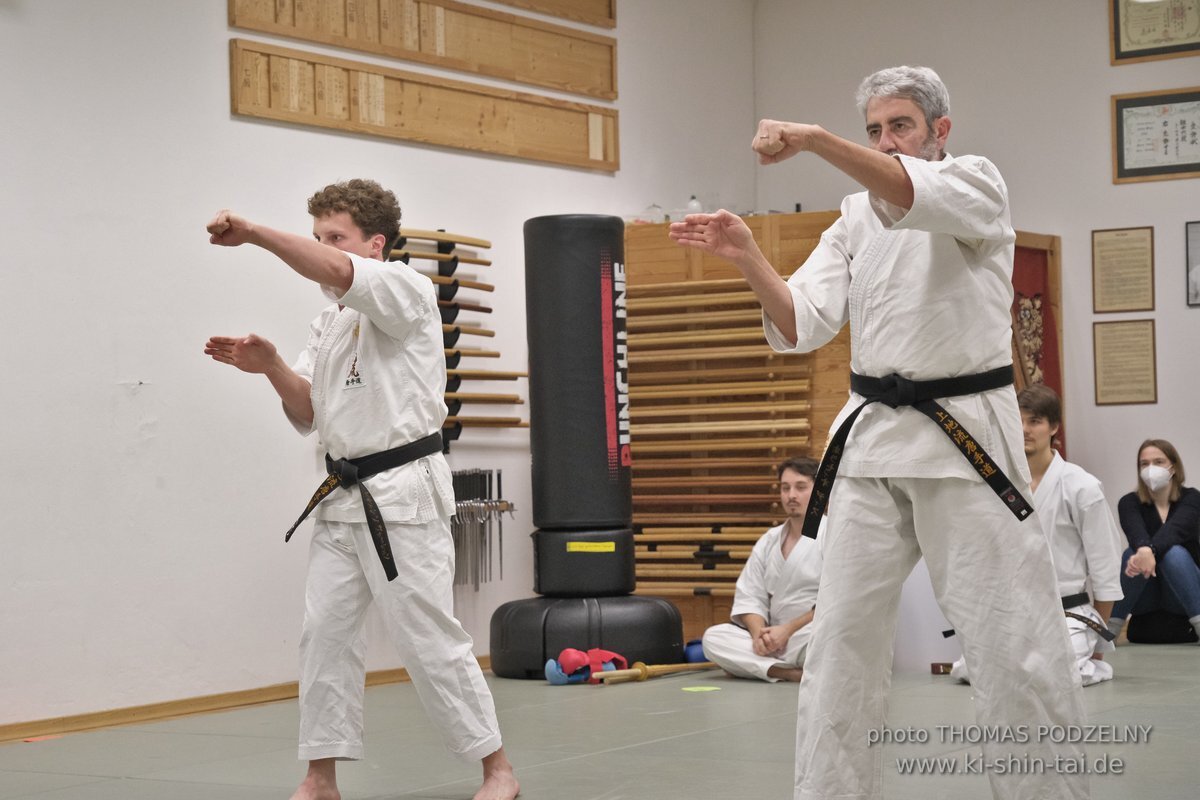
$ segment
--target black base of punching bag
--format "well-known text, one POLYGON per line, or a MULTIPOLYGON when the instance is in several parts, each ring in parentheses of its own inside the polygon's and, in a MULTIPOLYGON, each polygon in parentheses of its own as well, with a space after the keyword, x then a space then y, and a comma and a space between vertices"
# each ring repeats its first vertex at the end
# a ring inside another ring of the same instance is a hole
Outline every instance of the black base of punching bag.
POLYGON ((634 537, 632 529, 597 531, 535 531, 532 535, 534 547, 534 592, 549 597, 590 597, 628 595, 636 589, 636 575, 634 537))
POLYGON ((684 647, 681 616, 677 608, 667 600, 651 597, 626 596, 602 598, 531 598, 508 602, 500 606, 491 618, 490 647, 491 671, 500 678, 545 679, 545 663, 568 648, 583 650, 601 648, 623 655, 629 663, 664 664, 683 663, 684 647))

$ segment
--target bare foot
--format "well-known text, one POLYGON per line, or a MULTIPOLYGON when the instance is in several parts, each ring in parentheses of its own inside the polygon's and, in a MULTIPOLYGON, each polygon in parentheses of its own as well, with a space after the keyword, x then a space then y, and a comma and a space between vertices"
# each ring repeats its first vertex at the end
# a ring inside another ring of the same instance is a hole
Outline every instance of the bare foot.
POLYGON ((519 793, 520 788, 513 772, 512 767, 502 748, 482 759, 484 778, 482 786, 474 796, 474 800, 513 800, 519 793))
POLYGON ((336 761, 332 759, 322 759, 309 762, 309 769, 305 778, 292 796, 291 800, 342 800, 336 784, 336 761))
POLYGON ((798 682, 802 679, 803 672, 803 668, 791 668, 774 665, 768 669, 768 676, 787 682, 798 682))

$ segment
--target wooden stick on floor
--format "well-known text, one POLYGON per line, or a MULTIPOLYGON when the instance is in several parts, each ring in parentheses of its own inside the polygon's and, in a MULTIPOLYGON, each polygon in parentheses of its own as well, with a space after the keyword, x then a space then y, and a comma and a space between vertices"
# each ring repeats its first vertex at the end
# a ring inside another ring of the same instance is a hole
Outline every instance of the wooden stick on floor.
POLYGON ((713 662, 706 661, 682 664, 669 664, 649 666, 642 662, 637 662, 629 669, 602 672, 597 676, 602 683, 607 684, 644 681, 650 678, 687 671, 710 669, 716 666, 713 662))

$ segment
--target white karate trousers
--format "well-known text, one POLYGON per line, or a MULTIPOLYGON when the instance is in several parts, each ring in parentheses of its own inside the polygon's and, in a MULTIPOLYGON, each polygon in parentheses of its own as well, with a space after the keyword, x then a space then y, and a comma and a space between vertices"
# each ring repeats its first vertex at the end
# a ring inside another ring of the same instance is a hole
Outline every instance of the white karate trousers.
MULTIPOLYGON (((796 800, 881 799, 884 748, 868 744, 868 732, 885 727, 892 665, 893 641, 902 584, 923 553, 937 602, 959 637, 971 665, 978 724, 1030 731, 1028 744, 991 742, 982 746, 983 759, 1040 758, 1048 765, 1043 774, 988 774, 994 798, 1005 800, 1063 800, 1089 797, 1087 776, 1062 774, 1054 770, 1055 756, 1077 759, 1083 755, 1082 745, 1034 737, 1036 727, 1078 725, 1084 721, 1080 681, 1074 665, 1048 546, 1036 519, 1019 522, 984 483, 958 478, 857 478, 838 476, 832 494, 814 631, 799 689, 795 796, 796 800)), ((936 731, 929 732, 932 757, 958 749, 951 745, 936 751, 936 731)))
POLYGON ((448 749, 464 759, 479 760, 501 748, 501 741, 492 697, 472 651, 473 641, 453 615, 454 549, 447 521, 439 518, 421 525, 386 523, 399 577, 388 583, 365 523, 345 523, 317 520, 310 546, 304 625, 300 646, 300 759, 359 759, 363 757, 362 729, 365 670, 364 614, 374 601, 428 717, 440 733, 448 749))
MULTIPOLYGON (((1102 652, 1115 650, 1111 644, 1102 647, 1102 637, 1083 622, 1063 615, 1068 628, 1075 663, 1084 687, 1112 679, 1114 674, 1112 665, 1104 661, 1093 659, 1092 654, 1098 650, 1102 652)), ((970 675, 964 658, 960 658, 953 663, 950 675, 954 679, 970 684, 970 675)), ((1104 623, 1092 605, 1086 604, 1069 609, 1073 613, 1091 618, 1103 627, 1104 623)))
POLYGON ((703 635, 702 642, 705 656, 727 672, 739 678, 757 679, 776 683, 777 678, 768 676, 768 669, 777 665, 787 668, 803 667, 807 649, 813 626, 809 624, 799 630, 790 637, 784 653, 780 656, 759 656, 754 651, 749 631, 731 623, 723 623, 708 628, 703 635))

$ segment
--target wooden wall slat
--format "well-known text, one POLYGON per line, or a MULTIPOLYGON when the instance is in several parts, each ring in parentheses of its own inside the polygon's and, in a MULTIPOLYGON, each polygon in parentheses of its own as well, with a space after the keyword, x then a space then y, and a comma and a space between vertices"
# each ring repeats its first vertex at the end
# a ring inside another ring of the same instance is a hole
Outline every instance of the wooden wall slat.
POLYGON ((270 0, 229 0, 229 24, 237 27, 513 81, 608 100, 617 98, 616 39, 605 36, 450 0, 291 0, 287 4, 270 0))
POLYGON ((616 0, 494 0, 499 3, 552 16, 573 20, 601 27, 614 28, 616 24, 616 0))
POLYGON ((616 110, 451 81, 234 38, 231 42, 232 109, 235 114, 491 153, 611 172, 620 168, 615 139, 616 110), (600 158, 595 158, 589 119, 598 115, 614 123, 607 130, 600 158))

